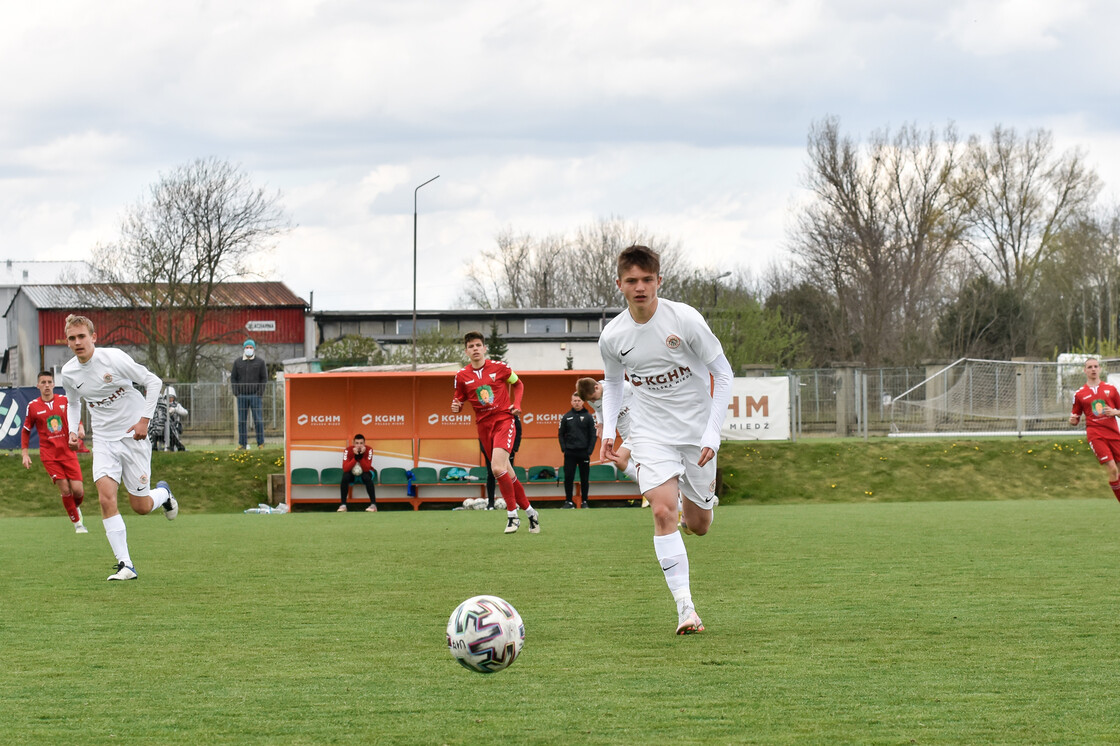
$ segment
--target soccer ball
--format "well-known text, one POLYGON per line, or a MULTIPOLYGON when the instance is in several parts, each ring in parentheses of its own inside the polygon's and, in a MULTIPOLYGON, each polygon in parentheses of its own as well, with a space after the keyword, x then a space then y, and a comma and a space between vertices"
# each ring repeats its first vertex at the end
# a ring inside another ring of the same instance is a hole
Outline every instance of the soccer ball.
POLYGON ((450 653, 464 668, 481 673, 492 673, 505 669, 515 661, 524 646, 525 629, 521 617, 514 607, 506 601, 496 596, 480 595, 468 599, 459 605, 451 615, 447 627, 447 640, 450 653))
POLYGON ((355 476, 361 476, 363 470, 361 466, 356 464, 351 468, 351 473, 355 476))

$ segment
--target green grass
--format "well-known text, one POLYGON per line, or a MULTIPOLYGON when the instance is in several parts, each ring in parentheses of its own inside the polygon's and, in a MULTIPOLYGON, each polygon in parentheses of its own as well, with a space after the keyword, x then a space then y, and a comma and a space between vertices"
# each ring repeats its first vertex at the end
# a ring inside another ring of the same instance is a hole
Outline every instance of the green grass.
MULTIPOLYGON (((1068 436, 1054 439, 1019 440, 1014 438, 961 440, 916 439, 836 440, 811 439, 796 443, 725 443, 718 454, 723 482, 723 504, 753 503, 946 501, 964 499, 1036 499, 1040 497, 1069 498, 1110 495, 1105 478, 1083 438, 1068 436)), ((154 453, 153 478, 169 480, 177 495, 187 498, 192 512, 239 512, 266 500, 267 475, 285 472, 283 450, 274 446, 260 451, 237 452, 228 447, 198 447, 184 453, 154 453)), ((57 516, 62 509, 56 489, 51 486, 35 456, 32 470, 22 469, 18 452, 0 452, 0 516, 57 516)), ((82 457, 87 490, 92 491, 89 455, 82 457)))
POLYGON ((652 554, 650 514, 640 508, 545 512, 541 535, 501 535, 501 513, 432 511, 367 514, 198 515, 186 504, 179 520, 126 516, 139 581, 107 583, 112 558, 100 527, 75 537, 64 516, 0 519, 0 724, 9 743, 514 743, 671 744, 684 743, 1113 743, 1120 739, 1120 700, 1115 695, 1120 646, 1116 632, 1116 543, 1120 511, 1111 499, 721 506, 709 536, 688 538, 694 595, 709 631, 693 637, 674 637, 675 609, 652 554), (512 668, 489 677, 465 671, 452 660, 443 641, 447 617, 460 600, 485 591, 514 602, 526 622, 526 649, 512 668))

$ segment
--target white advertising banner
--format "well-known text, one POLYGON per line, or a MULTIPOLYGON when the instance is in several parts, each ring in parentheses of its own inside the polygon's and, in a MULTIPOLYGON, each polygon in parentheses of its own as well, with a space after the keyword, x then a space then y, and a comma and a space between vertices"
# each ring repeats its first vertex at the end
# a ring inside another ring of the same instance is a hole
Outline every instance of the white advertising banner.
POLYGON ((726 440, 790 440, 790 412, 789 381, 788 377, 735 377, 731 389, 732 394, 722 431, 722 438, 726 440))

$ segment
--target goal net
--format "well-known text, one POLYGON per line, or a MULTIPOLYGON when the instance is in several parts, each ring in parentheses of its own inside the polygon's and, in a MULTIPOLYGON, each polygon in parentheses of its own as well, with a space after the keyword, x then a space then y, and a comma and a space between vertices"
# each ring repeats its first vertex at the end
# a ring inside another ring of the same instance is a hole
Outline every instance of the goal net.
MULTIPOLYGON (((1061 355, 1058 362, 1027 362, 962 359, 931 373, 925 380, 891 400, 890 435, 894 437, 1006 435, 1022 434, 1045 435, 1073 434, 1078 431, 1068 425, 1073 395, 1085 382, 1083 366, 1089 355, 1061 355)), ((1120 375, 1120 359, 1101 359, 1103 381, 1110 369, 1120 375)))

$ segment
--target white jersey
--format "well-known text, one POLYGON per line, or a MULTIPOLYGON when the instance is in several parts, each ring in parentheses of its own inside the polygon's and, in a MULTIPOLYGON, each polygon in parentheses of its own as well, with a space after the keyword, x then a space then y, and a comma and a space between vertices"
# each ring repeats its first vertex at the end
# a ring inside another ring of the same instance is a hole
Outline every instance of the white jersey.
MULTIPOLYGON (((629 441, 631 437, 630 420, 630 408, 632 400, 633 387, 628 380, 623 382, 623 390, 621 406, 617 419, 616 428, 618 434, 622 436, 624 440, 629 441)), ((603 425, 603 416, 602 409, 603 401, 601 397, 599 401, 591 402, 585 402, 593 415, 597 426, 603 425)), ((605 391, 605 381, 599 382, 605 391)))
MULTIPOLYGON (((686 304, 659 298, 653 318, 644 324, 635 322, 629 311, 624 311, 609 322, 600 335, 599 345, 607 381, 620 381, 624 374, 629 378, 633 393, 630 408, 632 443, 654 443, 670 445, 701 445, 708 427, 713 404, 709 364, 724 360, 722 346, 698 311, 686 304)), ((607 387, 604 385, 604 438, 612 438, 615 424, 609 421, 613 406, 607 406, 607 387)), ((719 441, 717 427, 714 447, 718 449, 719 441)), ((719 413, 718 419, 721 424, 726 411, 719 413)))
POLYGON ((75 356, 62 367, 60 380, 69 402, 70 432, 76 433, 81 413, 81 401, 85 401, 89 409, 93 441, 111 441, 132 439, 133 434, 127 431, 143 417, 152 418, 162 386, 160 378, 122 351, 114 348, 95 348, 88 362, 83 364, 75 356), (134 381, 146 388, 146 395, 141 394, 133 385, 134 381))

